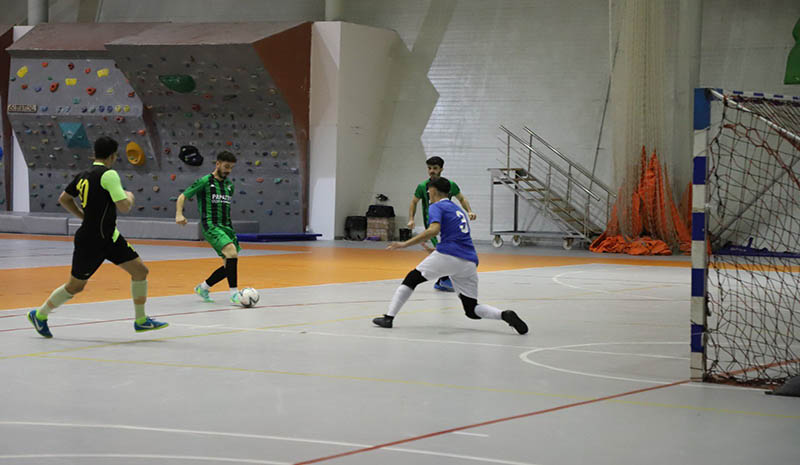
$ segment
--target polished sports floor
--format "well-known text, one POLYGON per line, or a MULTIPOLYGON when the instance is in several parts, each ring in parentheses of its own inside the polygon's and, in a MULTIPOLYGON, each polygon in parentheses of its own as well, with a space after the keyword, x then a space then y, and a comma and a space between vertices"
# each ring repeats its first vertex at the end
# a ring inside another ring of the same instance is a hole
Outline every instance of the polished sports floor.
POLYGON ((516 310, 532 330, 522 337, 502 322, 466 319, 456 296, 421 284, 388 330, 374 326, 370 319, 383 313, 402 278, 425 256, 422 250, 385 251, 381 243, 316 242, 280 244, 245 244, 239 260, 239 287, 257 287, 262 297, 257 307, 245 309, 228 304, 225 281, 214 287, 214 303, 203 303, 191 290, 222 262, 204 242, 131 241, 150 268, 148 314, 171 325, 160 332, 134 333, 128 274, 108 263, 103 265, 81 294, 50 316, 53 340, 39 337, 24 316, 68 278, 72 249, 71 238, 0 234, 0 464, 407 464, 615 465, 620 464, 794 464, 800 456, 800 399, 765 395, 763 390, 688 382, 689 262, 686 257, 640 258, 529 246, 479 247, 480 302, 516 310))

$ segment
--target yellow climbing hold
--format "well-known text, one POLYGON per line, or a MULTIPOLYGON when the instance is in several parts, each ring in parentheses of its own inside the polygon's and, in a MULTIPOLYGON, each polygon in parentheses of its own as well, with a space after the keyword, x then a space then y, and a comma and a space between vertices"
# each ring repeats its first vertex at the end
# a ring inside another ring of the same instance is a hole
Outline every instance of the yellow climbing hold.
POLYGON ((65 84, 68 86, 75 86, 77 83, 77 79, 75 78, 66 78, 65 80, 65 84))
POLYGON ((17 73, 16 73, 19 78, 20 78, 24 77, 27 74, 28 70, 27 66, 22 66, 22 67, 18 69, 17 73))
POLYGON ((260 160, 256 160, 255 162, 255 166, 259 166, 261 165, 261 161, 260 160))
POLYGON ((274 150, 270 152, 272 157, 276 157, 278 156, 278 152, 274 150))
POLYGON ((99 78, 108 76, 109 74, 109 70, 108 68, 104 68, 97 71, 97 75, 99 78))
POLYGON ((129 105, 125 105, 123 108, 123 111, 127 113, 128 112, 130 111, 130 107, 129 105))

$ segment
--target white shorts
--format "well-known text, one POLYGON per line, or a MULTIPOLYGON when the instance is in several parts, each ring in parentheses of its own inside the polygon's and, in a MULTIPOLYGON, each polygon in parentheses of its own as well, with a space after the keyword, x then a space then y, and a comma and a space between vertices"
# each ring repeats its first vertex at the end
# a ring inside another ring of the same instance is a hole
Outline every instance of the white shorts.
POLYGON ((478 296, 478 286, 477 265, 471 261, 434 251, 419 264, 416 268, 427 281, 434 281, 441 277, 446 276, 450 277, 456 292, 477 300, 478 296))

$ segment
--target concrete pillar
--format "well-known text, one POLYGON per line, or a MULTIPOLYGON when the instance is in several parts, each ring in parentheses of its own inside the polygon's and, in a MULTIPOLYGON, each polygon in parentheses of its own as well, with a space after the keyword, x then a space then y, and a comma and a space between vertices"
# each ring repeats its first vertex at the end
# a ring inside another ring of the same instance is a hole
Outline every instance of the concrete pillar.
POLYGON ((49 7, 49 0, 28 0, 28 25, 34 26, 41 23, 48 23, 49 7))
POLYGON ((342 21, 344 20, 342 12, 343 10, 343 0, 325 0, 325 21, 342 21))

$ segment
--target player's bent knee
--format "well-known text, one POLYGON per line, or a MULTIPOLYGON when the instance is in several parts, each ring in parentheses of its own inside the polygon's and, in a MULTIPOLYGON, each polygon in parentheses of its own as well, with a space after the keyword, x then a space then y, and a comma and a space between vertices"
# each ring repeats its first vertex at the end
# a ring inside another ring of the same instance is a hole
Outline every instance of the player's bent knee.
POLYGON ((466 316, 471 319, 480 319, 482 318, 475 313, 475 309, 477 306, 477 300, 463 295, 464 294, 459 294, 459 297, 462 302, 462 305, 464 309, 466 316))
POLYGON ((426 280, 418 270, 415 269, 408 273, 404 280, 402 284, 407 286, 413 289, 418 285, 426 280))

